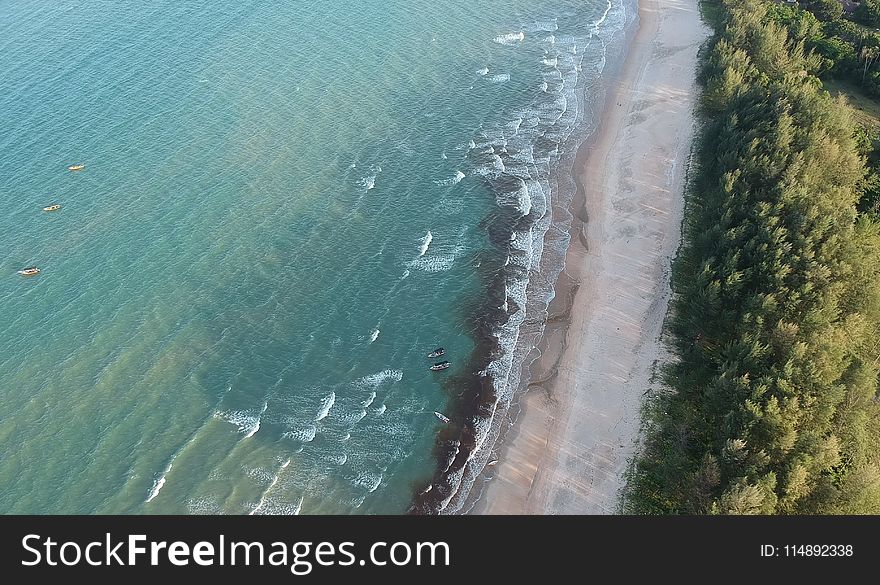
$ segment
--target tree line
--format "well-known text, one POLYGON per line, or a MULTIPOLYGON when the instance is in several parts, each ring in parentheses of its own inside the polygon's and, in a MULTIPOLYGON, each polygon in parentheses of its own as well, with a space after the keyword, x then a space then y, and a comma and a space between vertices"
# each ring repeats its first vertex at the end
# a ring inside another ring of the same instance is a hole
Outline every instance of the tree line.
POLYGON ((676 358, 664 369, 662 389, 646 404, 644 446, 631 468, 623 508, 629 513, 753 514, 880 513, 880 406, 877 399, 880 368, 880 223, 856 208, 864 192, 866 169, 851 111, 843 101, 832 99, 817 76, 823 68, 822 56, 807 48, 807 41, 769 13, 777 8, 762 0, 720 0, 717 32, 702 52, 699 78, 703 88, 700 116, 702 124, 691 166, 682 245, 673 267, 673 295, 667 325, 676 358))

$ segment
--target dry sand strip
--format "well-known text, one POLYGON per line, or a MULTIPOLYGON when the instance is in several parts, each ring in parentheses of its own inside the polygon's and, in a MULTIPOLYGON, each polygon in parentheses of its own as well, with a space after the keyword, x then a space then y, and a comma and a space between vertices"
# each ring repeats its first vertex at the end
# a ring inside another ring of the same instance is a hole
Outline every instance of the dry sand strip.
POLYGON ((685 171, 694 129, 693 109, 697 93, 695 74, 698 49, 710 33, 698 16, 697 0, 640 0, 639 27, 618 78, 611 85, 597 136, 584 149, 578 163, 584 198, 575 202, 574 214, 587 222, 577 223, 566 258, 566 270, 557 287, 558 298, 566 288, 576 291, 569 316, 555 333, 549 323, 543 355, 533 367, 533 383, 519 401, 520 413, 500 447, 500 459, 471 513, 496 514, 605 514, 616 513, 625 470, 639 443, 640 407, 656 362, 664 357, 660 336, 669 298, 669 268, 680 239, 685 171))

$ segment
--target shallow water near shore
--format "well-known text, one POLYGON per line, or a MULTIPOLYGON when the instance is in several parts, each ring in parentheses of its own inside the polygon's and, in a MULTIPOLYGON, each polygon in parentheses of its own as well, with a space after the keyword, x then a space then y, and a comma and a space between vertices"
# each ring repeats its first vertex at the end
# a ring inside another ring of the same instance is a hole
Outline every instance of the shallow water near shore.
POLYGON ((502 387, 508 377, 530 273, 538 269, 555 189, 553 170, 591 114, 579 96, 605 68, 607 42, 626 25, 628 5, 604 1, 505 0, 389 3, 297 2, 155 2, 135 10, 123 2, 15 1, 0 5, 0 150, 0 243, 0 513, 401 513, 437 468, 432 452, 440 422, 433 411, 452 412, 457 398, 443 376, 494 376, 502 387), (493 324, 503 350, 483 372, 463 371, 480 339, 472 311, 483 309, 489 283, 503 282, 504 317, 493 324), (447 372, 428 372, 426 352, 442 344, 454 366, 447 372), (33 263, 43 272, 26 280, 14 272, 33 263), (45 214, 40 209, 56 202, 62 210, 45 214))

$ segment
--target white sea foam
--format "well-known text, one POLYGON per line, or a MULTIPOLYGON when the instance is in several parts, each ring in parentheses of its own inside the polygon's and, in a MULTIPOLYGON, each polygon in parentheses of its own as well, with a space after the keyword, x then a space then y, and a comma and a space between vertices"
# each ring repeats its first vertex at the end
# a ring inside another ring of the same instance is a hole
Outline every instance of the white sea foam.
POLYGON ((291 459, 287 459, 280 467, 275 474, 267 488, 263 492, 257 505, 249 513, 249 515, 257 514, 264 505, 268 494, 277 483, 282 472, 288 467, 291 462, 291 459))
POLYGON ((451 254, 444 254, 418 258, 409 264, 410 267, 419 270, 430 273, 436 273, 450 270, 454 264, 455 260, 455 256, 451 254))
POLYGON ((502 158, 493 151, 489 151, 487 159, 488 157, 492 164, 485 164, 474 169, 475 174, 483 176, 495 176, 505 172, 506 168, 502 158))
POLYGON ((360 472, 355 478, 353 482, 356 485, 365 489, 371 493, 377 489, 381 483, 382 479, 382 474, 377 474, 366 472, 360 472))
POLYGON ((347 461, 348 457, 346 453, 323 453, 318 455, 317 459, 321 462, 325 464, 340 466, 344 465, 347 461))
POLYGON ((605 22, 612 8, 612 2, 609 0, 607 0, 607 5, 605 10, 602 16, 596 21, 594 25, 597 32, 600 25, 605 22))
POLYGON ((353 382, 353 386, 359 390, 372 391, 388 381, 395 382, 400 381, 403 376, 403 372, 399 370, 387 369, 377 373, 365 376, 353 382))
POLYGON ((331 392, 330 394, 322 399, 321 404, 315 419, 316 422, 321 420, 326 417, 329 413, 336 400, 335 392, 331 392))
POLYGON ((245 438, 249 438, 256 434, 260 430, 261 420, 262 414, 266 411, 268 406, 268 402, 266 401, 263 406, 260 412, 256 418, 256 422, 249 430, 245 436, 245 438))
POLYGON ((364 409, 351 412, 347 412, 337 415, 337 419, 342 423, 349 426, 347 428, 351 428, 366 417, 367 413, 364 409))
POLYGON ((266 498, 259 510, 256 514, 263 515, 273 515, 277 516, 288 515, 298 515, 301 510, 303 502, 303 496, 294 504, 278 499, 276 495, 276 498, 266 498))
POLYGON ((552 18, 552 19, 544 21, 540 21, 536 22, 531 26, 526 29, 533 32, 541 31, 548 32, 552 32, 558 30, 558 21, 556 18, 552 18))
POLYGON ((436 206, 437 212, 441 212, 447 215, 452 215, 458 213, 462 208, 465 202, 464 197, 447 197, 436 202, 436 206))
POLYGON ((238 431, 245 434, 245 439, 251 437, 260 429, 261 417, 268 407, 268 403, 264 402, 263 406, 258 410, 216 411, 214 417, 223 420, 236 426, 238 431))
POLYGON ((420 240, 419 257, 424 256, 428 249, 433 239, 433 235, 429 230, 426 235, 420 240))
POLYGON ((169 462, 159 478, 155 480, 153 485, 151 489, 145 502, 148 503, 154 499, 159 493, 166 482, 166 478, 167 474, 171 471, 172 467, 172 462, 169 462))
POLYGON ((506 74, 498 74, 494 75, 489 78, 490 82, 495 83, 507 83, 510 79, 510 74, 504 73, 506 74))
POLYGON ((375 342, 378 337, 381 331, 377 328, 372 331, 370 338, 370 343, 371 343, 375 342))
POLYGON ((252 467, 244 466, 241 470, 249 477, 263 483, 271 481, 275 474, 270 470, 263 467, 252 467))
POLYGON ((207 497, 201 497, 187 500, 186 505, 188 513, 192 515, 218 515, 221 511, 220 503, 215 498, 207 497))
POLYGON ((364 192, 371 190, 375 187, 376 181, 379 174, 382 171, 381 166, 375 165, 370 165, 370 174, 365 176, 360 179, 359 183, 364 190, 364 192))
POLYGON ((311 442, 316 437, 317 428, 313 425, 309 425, 303 428, 299 428, 283 433, 282 437, 305 443, 311 442))
POLYGON ((476 73, 478 75, 483 76, 487 75, 489 71, 488 67, 484 67, 484 68, 477 70, 476 73))
POLYGON ((494 42, 505 45, 513 45, 517 44, 521 42, 525 39, 525 33, 522 31, 518 32, 513 32, 500 35, 493 38, 494 42))
POLYGON ((458 184, 466 175, 460 171, 456 171, 455 175, 448 179, 440 180, 434 182, 440 186, 449 186, 458 184))

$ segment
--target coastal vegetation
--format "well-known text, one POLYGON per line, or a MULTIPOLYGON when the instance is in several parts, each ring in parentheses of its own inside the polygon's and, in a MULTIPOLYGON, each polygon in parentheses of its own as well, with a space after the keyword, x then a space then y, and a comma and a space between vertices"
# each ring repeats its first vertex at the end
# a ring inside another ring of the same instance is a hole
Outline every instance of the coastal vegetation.
POLYGON ((663 383, 646 405, 643 451, 631 467, 623 509, 629 513, 754 514, 880 513, 880 406, 877 393, 880 368, 880 224, 875 217, 880 181, 872 167, 877 163, 876 130, 858 125, 844 96, 833 97, 821 80, 838 77, 872 95, 880 91, 880 38, 857 23, 842 20, 838 2, 813 2, 808 10, 757 0, 708 1, 716 33, 703 50, 699 79, 703 88, 700 117, 702 127, 691 165, 682 245, 673 268, 673 296, 667 326, 675 359, 664 369, 663 383))
MULTIPOLYGON (((810 52, 819 60, 815 72, 828 90, 837 95, 844 95, 856 111, 855 120, 858 126, 860 153, 866 157, 868 171, 863 184, 864 194, 859 204, 860 211, 880 212, 880 102, 880 28, 880 0, 863 0, 852 12, 822 9, 818 3, 805 3, 803 8, 799 4, 773 3, 768 5, 767 16, 784 27, 791 39, 802 42, 805 50, 810 52)), ((842 6, 837 0, 831 0, 835 4, 842 6)))

